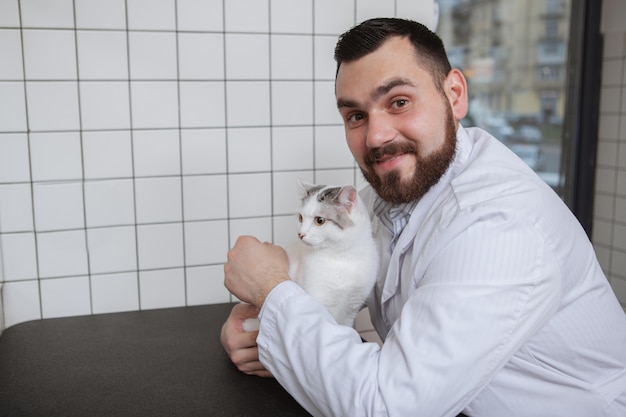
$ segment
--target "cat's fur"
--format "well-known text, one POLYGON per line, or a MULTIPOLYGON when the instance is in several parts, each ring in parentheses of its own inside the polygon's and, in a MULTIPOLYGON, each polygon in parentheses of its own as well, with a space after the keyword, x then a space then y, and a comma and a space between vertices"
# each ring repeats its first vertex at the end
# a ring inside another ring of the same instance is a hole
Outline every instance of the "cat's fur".
MULTIPOLYGON (((373 238, 370 217, 355 188, 350 185, 341 187, 310 184, 299 181, 303 192, 298 216, 299 226, 298 235, 300 240, 285 248, 289 261, 289 276, 307 292, 325 306, 339 324, 353 326, 355 318, 373 287, 377 276, 379 260, 377 246, 373 238)), ((255 328, 255 326, 246 326, 246 330, 255 328)))

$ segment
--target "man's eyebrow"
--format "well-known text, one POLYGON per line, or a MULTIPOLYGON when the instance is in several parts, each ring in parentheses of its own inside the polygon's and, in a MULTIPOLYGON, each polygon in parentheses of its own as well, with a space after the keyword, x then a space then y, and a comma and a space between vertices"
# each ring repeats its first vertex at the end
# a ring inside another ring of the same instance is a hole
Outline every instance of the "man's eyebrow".
POLYGON ((409 80, 402 78, 395 78, 384 84, 378 87, 371 93, 371 97, 374 101, 385 95, 395 88, 401 86, 414 86, 414 84, 409 80))
POLYGON ((351 100, 349 100, 339 99, 341 98, 337 99, 337 108, 339 109, 347 107, 348 108, 353 108, 357 107, 357 103, 351 100))
MULTIPOLYGON (((409 80, 402 78, 395 78, 384 84, 374 89, 370 96, 373 101, 374 101, 385 95, 395 88, 401 86, 414 86, 414 84, 409 80)), ((358 103, 349 99, 345 99, 337 98, 337 105, 338 109, 345 108, 354 108, 358 107, 358 103)))

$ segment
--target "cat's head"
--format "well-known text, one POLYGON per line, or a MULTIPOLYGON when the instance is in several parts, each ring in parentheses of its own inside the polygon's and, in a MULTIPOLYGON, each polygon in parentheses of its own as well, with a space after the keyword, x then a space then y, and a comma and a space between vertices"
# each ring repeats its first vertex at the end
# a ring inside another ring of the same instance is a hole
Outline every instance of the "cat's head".
POLYGON ((352 231, 363 216, 358 210, 359 200, 357 190, 352 185, 340 186, 331 186, 311 184, 303 181, 299 181, 302 192, 302 196, 298 214, 299 229, 298 235, 301 241, 308 245, 318 247, 326 247, 348 239, 352 231))

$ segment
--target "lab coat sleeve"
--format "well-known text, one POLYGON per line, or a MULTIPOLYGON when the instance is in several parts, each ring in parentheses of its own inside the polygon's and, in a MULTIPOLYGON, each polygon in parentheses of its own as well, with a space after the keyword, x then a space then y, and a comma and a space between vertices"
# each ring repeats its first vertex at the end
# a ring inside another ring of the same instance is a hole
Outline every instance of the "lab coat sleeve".
POLYGON ((511 357, 547 320, 554 311, 559 292, 559 270, 547 259, 544 239, 530 223, 519 224, 516 218, 477 220, 456 237, 443 239, 419 284, 408 297, 382 348, 373 343, 363 343, 353 329, 337 325, 325 309, 292 282, 283 283, 274 289, 263 306, 258 344, 261 360, 277 379, 308 411, 317 416, 455 416, 465 408, 511 357))

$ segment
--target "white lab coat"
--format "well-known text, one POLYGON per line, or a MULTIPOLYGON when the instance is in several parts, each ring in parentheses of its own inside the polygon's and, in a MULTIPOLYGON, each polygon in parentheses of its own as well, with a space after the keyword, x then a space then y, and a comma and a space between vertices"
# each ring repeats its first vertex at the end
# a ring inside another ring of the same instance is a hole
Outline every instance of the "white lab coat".
MULTIPOLYGON (((502 144, 482 130, 459 128, 457 154, 447 174, 421 199, 391 254, 387 250, 391 236, 375 217, 374 230, 381 247, 383 270, 368 303, 375 328, 384 340, 383 348, 371 343, 362 344, 355 330, 335 324, 331 316, 293 282, 282 283, 271 292, 261 310, 261 326, 258 341, 261 361, 281 383, 311 414, 321 416, 455 416, 462 411, 469 416, 492 417, 626 417, 626 318, 600 268, 591 245, 579 223, 554 192, 502 144)), ((373 204, 373 192, 367 189, 363 194, 366 204, 373 204)))

